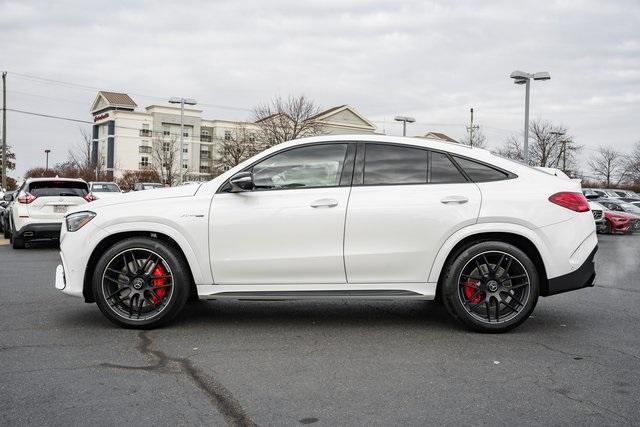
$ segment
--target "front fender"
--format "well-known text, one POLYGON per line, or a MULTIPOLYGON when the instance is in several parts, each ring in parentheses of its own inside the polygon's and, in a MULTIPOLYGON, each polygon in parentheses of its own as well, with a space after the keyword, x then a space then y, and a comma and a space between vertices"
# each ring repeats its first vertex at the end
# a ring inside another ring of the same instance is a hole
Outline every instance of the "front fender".
POLYGON ((528 239, 537 249, 547 270, 551 264, 551 256, 550 252, 539 235, 533 230, 522 225, 510 223, 478 223, 462 228, 450 236, 441 247, 433 262, 428 279, 428 283, 437 283, 447 258, 455 246, 463 240, 471 236, 484 233, 505 233, 517 235, 528 239))
MULTIPOLYGON (((205 236, 204 242, 193 242, 188 240, 185 236, 185 227, 178 224, 163 223, 151 221, 145 221, 132 219, 125 222, 119 222, 101 227, 108 236, 114 234, 130 232, 146 232, 163 234, 171 238, 180 248, 185 256, 191 270, 194 280, 197 285, 208 284, 212 284, 213 280, 209 263, 207 233, 203 232, 200 236, 205 236)), ((204 229, 207 230, 206 218, 198 218, 204 222, 204 229)), ((194 233, 195 237, 199 234, 194 233)))

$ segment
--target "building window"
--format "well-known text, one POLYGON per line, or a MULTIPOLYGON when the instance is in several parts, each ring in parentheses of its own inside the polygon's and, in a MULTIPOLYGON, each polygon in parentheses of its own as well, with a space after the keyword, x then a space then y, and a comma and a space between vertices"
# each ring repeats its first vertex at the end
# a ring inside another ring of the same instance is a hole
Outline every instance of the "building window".
POLYGON ((146 153, 148 154, 152 152, 152 147, 143 145, 142 144, 139 148, 139 152, 142 153, 146 153))
POLYGON ((182 148, 183 153, 188 153, 188 145, 186 144, 184 144, 182 148))
POLYGON ((188 167, 188 162, 184 161, 186 162, 183 162, 183 166, 182 164, 183 169, 187 169, 188 167))
POLYGON ((151 136, 151 130, 149 129, 149 125, 148 123, 144 123, 142 124, 142 128, 140 131, 140 136, 146 137, 151 136))
POLYGON ((204 173, 208 173, 209 171, 209 166, 207 165, 201 165, 200 168, 200 172, 204 173))
POLYGON ((225 130, 224 133, 224 139, 227 140, 231 140, 231 131, 229 130, 225 130))
POLYGON ((256 137, 255 133, 249 133, 248 139, 250 143, 251 141, 252 143, 256 141, 256 137))
POLYGON ((171 143, 169 142, 163 142, 162 147, 163 151, 167 152, 171 151, 171 143))
POLYGON ((145 156, 143 156, 141 157, 140 166, 143 167, 148 167, 149 165, 149 158, 145 156))
POLYGON ((162 125, 163 136, 170 136, 170 127, 167 125, 162 125))
POLYGON ((210 134, 208 130, 204 129, 201 130, 201 135, 204 136, 209 136, 210 134))

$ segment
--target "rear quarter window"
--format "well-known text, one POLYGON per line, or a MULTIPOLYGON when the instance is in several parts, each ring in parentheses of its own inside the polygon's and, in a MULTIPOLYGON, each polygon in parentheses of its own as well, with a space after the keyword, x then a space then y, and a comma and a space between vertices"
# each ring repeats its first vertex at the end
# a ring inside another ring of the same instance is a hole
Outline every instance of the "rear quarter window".
POLYGON ((464 171, 471 180, 475 182, 482 182, 502 180, 509 178, 508 174, 504 172, 487 165, 470 160, 465 158, 454 156, 455 161, 464 171))
POLYGON ((88 185, 82 182, 64 181, 39 181, 30 183, 27 191, 36 197, 57 197, 70 196, 85 197, 88 193, 88 185))

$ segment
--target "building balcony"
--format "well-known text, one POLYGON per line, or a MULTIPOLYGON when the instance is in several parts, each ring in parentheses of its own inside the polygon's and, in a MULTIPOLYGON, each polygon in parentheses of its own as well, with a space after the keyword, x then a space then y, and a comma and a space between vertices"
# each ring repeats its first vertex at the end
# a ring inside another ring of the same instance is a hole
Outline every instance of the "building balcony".
POLYGON ((208 142, 208 143, 212 142, 212 136, 201 135, 200 137, 200 141, 203 142, 208 142))
POLYGON ((142 137, 151 137, 152 135, 152 131, 149 129, 140 129, 139 135, 142 137))

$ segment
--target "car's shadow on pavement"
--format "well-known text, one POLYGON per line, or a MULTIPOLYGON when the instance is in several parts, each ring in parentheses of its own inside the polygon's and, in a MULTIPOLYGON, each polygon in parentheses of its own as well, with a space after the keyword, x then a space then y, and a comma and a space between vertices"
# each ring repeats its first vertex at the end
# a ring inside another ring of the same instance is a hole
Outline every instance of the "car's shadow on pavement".
POLYGON ((403 326, 408 328, 429 326, 440 328, 465 330, 449 316, 443 306, 432 302, 418 301, 349 301, 345 300, 331 301, 226 301, 200 301, 187 304, 183 312, 175 322, 175 327, 213 327, 221 325, 254 325, 258 327, 277 327, 302 325, 322 325, 343 328, 369 326, 374 325, 378 328, 403 326))

